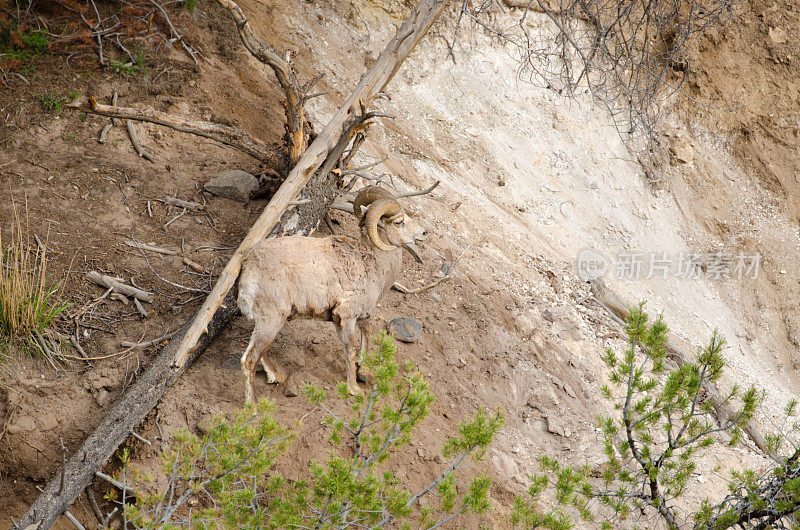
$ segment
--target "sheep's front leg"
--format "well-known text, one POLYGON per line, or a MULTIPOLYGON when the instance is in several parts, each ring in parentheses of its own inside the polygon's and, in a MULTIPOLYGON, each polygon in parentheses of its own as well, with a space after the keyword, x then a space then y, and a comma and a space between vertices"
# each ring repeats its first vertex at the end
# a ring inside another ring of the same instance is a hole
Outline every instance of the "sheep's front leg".
POLYGON ((260 361, 267 375, 267 379, 269 383, 281 382, 285 380, 285 376, 271 366, 266 357, 266 352, 284 323, 282 319, 278 319, 266 320, 262 324, 256 323, 251 339, 241 359, 241 365, 244 376, 245 386, 245 403, 255 403, 255 374, 257 366, 260 361))
POLYGON ((370 346, 369 342, 370 324, 369 319, 365 318, 358 320, 357 324, 359 328, 361 337, 360 346, 357 363, 357 375, 358 381, 372 383, 373 379, 373 375, 370 370, 366 370, 363 366, 364 359, 370 346))
POLYGON ((369 343, 370 321, 367 319, 361 319, 357 321, 361 336, 360 352, 359 353, 358 364, 362 363, 369 347, 369 343))
POLYGON ((340 322, 337 326, 337 332, 343 347, 348 389, 351 394, 362 393, 357 381, 357 376, 356 365, 357 351, 354 347, 354 340, 356 337, 356 319, 348 319, 340 322))

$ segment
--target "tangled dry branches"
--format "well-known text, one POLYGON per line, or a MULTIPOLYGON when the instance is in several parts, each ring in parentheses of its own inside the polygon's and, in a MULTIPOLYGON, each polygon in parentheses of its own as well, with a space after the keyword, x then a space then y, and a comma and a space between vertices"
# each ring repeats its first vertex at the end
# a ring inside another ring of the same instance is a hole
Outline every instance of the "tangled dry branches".
POLYGON ((629 141, 645 140, 642 145, 652 150, 664 97, 681 90, 691 71, 688 48, 692 38, 712 27, 720 27, 731 17, 733 0, 499 0, 503 9, 512 8, 517 15, 509 25, 507 17, 498 16, 500 9, 495 0, 463 0, 457 24, 469 18, 488 35, 510 46, 517 53, 520 77, 568 96, 586 89, 609 110, 624 140, 629 141))

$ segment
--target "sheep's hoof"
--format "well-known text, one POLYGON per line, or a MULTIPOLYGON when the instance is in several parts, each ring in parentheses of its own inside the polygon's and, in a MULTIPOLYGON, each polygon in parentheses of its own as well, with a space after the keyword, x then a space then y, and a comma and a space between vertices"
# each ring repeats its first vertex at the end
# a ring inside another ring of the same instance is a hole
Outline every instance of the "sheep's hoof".
POLYGON ((361 383, 366 383, 370 385, 374 382, 374 373, 370 370, 366 368, 359 366, 357 369, 357 381, 361 383))
POLYGON ((358 384, 352 385, 348 384, 348 391, 351 396, 360 395, 364 395, 364 391, 358 384))
POLYGON ((284 382, 287 378, 287 376, 281 372, 274 372, 268 371, 266 375, 267 375, 267 384, 280 384, 284 382))
POLYGON ((261 366, 266 375, 268 385, 269 384, 277 384, 282 383, 286 380, 287 376, 281 372, 277 370, 272 370, 268 364, 261 358, 261 366))

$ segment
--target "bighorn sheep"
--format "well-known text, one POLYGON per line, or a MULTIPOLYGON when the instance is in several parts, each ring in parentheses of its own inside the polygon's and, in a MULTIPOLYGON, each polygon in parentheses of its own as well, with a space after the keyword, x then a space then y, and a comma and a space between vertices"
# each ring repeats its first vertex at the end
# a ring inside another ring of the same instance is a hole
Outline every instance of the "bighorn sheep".
POLYGON ((421 260, 415 249, 415 244, 424 240, 427 232, 406 214, 397 200, 386 190, 377 186, 369 186, 360 192, 353 203, 354 213, 362 220, 362 241, 336 236, 321 238, 290 236, 263 241, 253 248, 244 261, 239 283, 238 306, 247 318, 255 321, 254 332, 241 360, 244 375, 246 404, 254 401, 254 377, 258 362, 262 364, 269 383, 282 382, 286 377, 274 368, 266 356, 266 351, 287 320, 297 317, 305 317, 333 321, 343 346, 348 388, 357 393, 356 354, 368 346, 370 316, 379 301, 391 287, 401 271, 402 248, 406 248, 417 260, 421 260), (360 331, 360 350, 354 350, 357 325, 360 331), (362 217, 361 209, 368 206, 366 214, 362 217))

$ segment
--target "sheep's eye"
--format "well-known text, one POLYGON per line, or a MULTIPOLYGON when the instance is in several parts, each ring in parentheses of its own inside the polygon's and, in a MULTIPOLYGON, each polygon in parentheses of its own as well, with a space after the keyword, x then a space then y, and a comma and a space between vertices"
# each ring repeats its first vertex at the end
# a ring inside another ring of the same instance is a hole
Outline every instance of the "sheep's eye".
POLYGON ((404 224, 404 220, 399 220, 394 223, 399 226, 403 226, 404 224))

